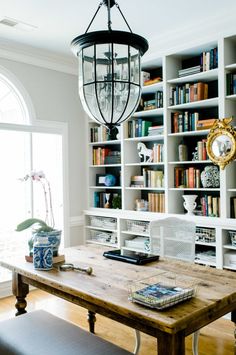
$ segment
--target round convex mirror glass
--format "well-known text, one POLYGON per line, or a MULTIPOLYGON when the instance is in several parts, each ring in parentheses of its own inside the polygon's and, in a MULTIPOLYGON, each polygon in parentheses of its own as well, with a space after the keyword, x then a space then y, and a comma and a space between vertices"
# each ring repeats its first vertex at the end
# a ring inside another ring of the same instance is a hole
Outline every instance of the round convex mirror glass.
POLYGON ((218 136, 213 140, 212 145, 212 151, 215 156, 215 157, 219 158, 222 157, 222 158, 227 156, 231 151, 233 146, 231 138, 227 135, 223 134, 218 136))

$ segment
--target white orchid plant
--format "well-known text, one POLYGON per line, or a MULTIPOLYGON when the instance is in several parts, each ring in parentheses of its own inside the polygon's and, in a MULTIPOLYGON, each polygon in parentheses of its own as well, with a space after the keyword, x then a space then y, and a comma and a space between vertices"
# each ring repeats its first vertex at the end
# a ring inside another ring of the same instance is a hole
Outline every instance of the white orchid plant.
POLYGON ((36 218, 29 218, 17 225, 16 231, 22 231, 34 225, 34 224, 38 224, 39 226, 40 227, 36 229, 36 232, 49 232, 54 230, 54 224, 55 226, 53 211, 52 202, 51 189, 49 181, 47 180, 45 175, 43 171, 32 171, 31 173, 26 175, 22 178, 20 180, 24 182, 25 181, 30 180, 37 183, 40 183, 42 187, 44 196, 45 208, 45 220, 40 219, 36 218))

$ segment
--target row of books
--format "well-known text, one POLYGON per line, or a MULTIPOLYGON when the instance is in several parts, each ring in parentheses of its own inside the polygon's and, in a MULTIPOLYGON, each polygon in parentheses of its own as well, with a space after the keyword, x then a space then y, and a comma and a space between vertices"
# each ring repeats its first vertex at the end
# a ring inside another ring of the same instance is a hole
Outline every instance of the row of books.
POLYGON ((163 124, 162 126, 158 126, 154 123, 150 121, 142 119, 143 118, 133 118, 128 121, 126 125, 127 132, 126 136, 129 138, 140 137, 148 136, 149 135, 153 135, 153 133, 158 134, 163 134, 163 124), (154 125, 153 127, 151 126, 154 125))
POLYGON ((200 201, 201 215, 205 216, 214 217, 220 217, 220 197, 213 196, 209 195, 206 195, 202 197, 201 196, 200 201))
POLYGON ((152 149, 153 151, 152 158, 153 156, 152 162, 154 163, 158 163, 163 162, 164 158, 164 144, 156 143, 155 142, 152 149))
POLYGON ((151 170, 147 168, 143 168, 143 175, 139 175, 131 176, 130 187, 137 187, 142 188, 147 187, 160 188, 164 187, 164 175, 162 170, 151 170))
POLYGON ((201 183, 200 176, 200 169, 197 169, 193 167, 185 168, 179 167, 175 167, 174 172, 174 181, 175 185, 173 185, 177 188, 200 188, 201 183))
POLYGON ((199 64, 194 66, 181 69, 178 72, 179 77, 181 77, 198 73, 209 70, 214 69, 218 67, 218 48, 216 47, 214 48, 213 48, 208 51, 203 51, 200 55, 200 59, 199 64))
POLYGON ((165 211, 165 194, 163 193, 148 193, 148 211, 151 212, 155 212, 164 213, 165 211))
POLYGON ((207 139, 202 139, 202 140, 197 142, 196 153, 197 151, 197 160, 200 161, 208 160, 208 157, 206 147, 207 139))
POLYGON ((217 68, 218 66, 218 48, 216 47, 214 48, 213 48, 208 51, 203 51, 200 57, 200 62, 202 69, 202 71, 206 71, 217 68))
POLYGON ((187 83, 183 85, 170 86, 170 95, 169 100, 170 106, 175 105, 187 103, 197 101, 208 99, 208 83, 199 82, 197 83, 192 83, 194 84, 187 83))
POLYGON ((236 73, 227 73, 226 76, 226 91, 227 95, 232 95, 236 94, 236 73))
POLYGON ((171 119, 172 127, 171 129, 172 133, 178 133, 192 131, 208 129, 210 129, 213 125, 216 119, 214 118, 202 119, 201 120, 199 116, 200 116, 198 112, 195 112, 186 111, 182 112, 172 112, 171 115, 171 119))
POLYGON ((109 140, 109 136, 108 129, 105 127, 101 125, 102 126, 91 127, 90 130, 90 141, 91 143, 96 142, 108 141, 109 140))
POLYGON ((161 91, 156 91, 155 93, 149 94, 149 95, 145 97, 145 96, 141 98, 137 111, 143 111, 155 109, 164 107, 163 106, 163 92, 161 91))
POLYGON ((93 165, 115 164, 120 164, 121 162, 121 156, 120 151, 113 151, 109 148, 101 147, 96 147, 98 148, 93 148, 93 165))
POLYGON ((112 208, 112 204, 113 198, 117 196, 119 194, 115 193, 108 193, 104 192, 96 191, 94 193, 94 207, 97 208, 112 208))

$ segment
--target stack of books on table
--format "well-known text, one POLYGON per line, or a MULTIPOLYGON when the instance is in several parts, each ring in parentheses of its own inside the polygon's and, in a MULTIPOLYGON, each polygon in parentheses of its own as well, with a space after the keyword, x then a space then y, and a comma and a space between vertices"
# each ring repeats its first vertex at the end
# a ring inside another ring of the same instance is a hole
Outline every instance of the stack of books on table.
POLYGON ((202 72, 201 71, 201 65, 196 65, 198 66, 194 66, 189 68, 179 70, 178 74, 179 76, 180 77, 181 77, 194 74, 202 72))
POLYGON ((148 128, 148 136, 163 135, 163 131, 164 131, 163 125, 159 126, 152 126, 148 128))
POLYGON ((180 287, 159 282, 160 283, 151 284, 143 288, 137 290, 131 293, 130 297, 132 301, 136 302, 149 307, 154 308, 161 310, 174 305, 190 298, 194 295, 194 287, 180 287))

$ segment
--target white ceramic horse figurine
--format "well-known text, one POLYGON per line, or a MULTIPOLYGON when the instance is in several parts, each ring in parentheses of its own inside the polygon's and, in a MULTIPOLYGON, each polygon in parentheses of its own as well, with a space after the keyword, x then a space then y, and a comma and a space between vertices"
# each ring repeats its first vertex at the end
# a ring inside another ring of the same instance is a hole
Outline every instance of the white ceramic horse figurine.
POLYGON ((140 158, 143 158, 143 162, 152 162, 153 158, 153 151, 152 149, 148 149, 145 145, 145 144, 141 142, 140 141, 137 145, 138 154, 140 158))

